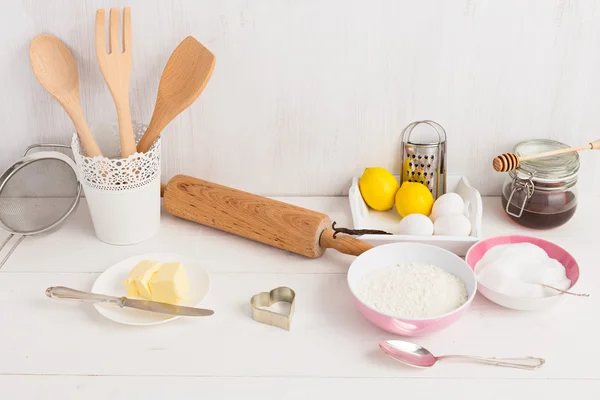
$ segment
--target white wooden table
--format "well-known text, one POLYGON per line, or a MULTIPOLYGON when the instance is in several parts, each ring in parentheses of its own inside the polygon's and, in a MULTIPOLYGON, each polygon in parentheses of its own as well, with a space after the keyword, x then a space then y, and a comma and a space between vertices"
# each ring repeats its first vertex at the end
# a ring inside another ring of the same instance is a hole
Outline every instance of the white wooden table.
MULTIPOLYGON (((501 212, 499 198, 484 198, 484 233, 486 237, 509 233, 533 234, 553 241, 569 250, 581 265, 581 279, 576 290, 593 294, 590 298, 566 298, 557 307, 539 312, 519 312, 501 308, 478 294, 469 311, 455 324, 443 331, 413 340, 435 352, 501 356, 535 355, 546 358, 548 364, 534 372, 447 361, 427 370, 410 369, 394 361, 378 350, 378 341, 395 337, 369 324, 353 307, 346 284, 346 270, 353 258, 329 250, 321 259, 311 260, 175 218, 164 213, 160 234, 146 243, 125 247, 108 246, 95 238, 85 201, 58 231, 26 239, 0 272, 0 399, 160 399, 164 398, 247 399, 385 398, 424 399, 440 398, 481 399, 561 398, 600 399, 600 294, 596 292, 600 281, 598 258, 600 215, 597 211, 598 198, 582 199, 576 217, 563 228, 542 232, 529 231, 514 224, 501 212), (199 258, 212 275, 212 290, 203 305, 217 311, 211 318, 183 319, 152 327, 124 326, 103 318, 90 305, 50 300, 43 293, 48 286, 61 285, 87 290, 102 271, 123 258, 144 252, 177 252, 199 258), (297 293, 296 313, 291 332, 255 323, 250 317, 249 300, 253 294, 282 285, 291 286, 297 293)), ((348 226, 351 222, 346 198, 286 198, 282 200, 326 213, 339 223, 348 226)))

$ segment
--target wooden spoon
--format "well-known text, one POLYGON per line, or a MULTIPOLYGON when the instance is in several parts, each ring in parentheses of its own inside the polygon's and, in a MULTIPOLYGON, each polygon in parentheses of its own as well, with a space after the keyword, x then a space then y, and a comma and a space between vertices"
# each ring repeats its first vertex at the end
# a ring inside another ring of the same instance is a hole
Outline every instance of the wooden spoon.
POLYGON ((100 149, 95 141, 87 124, 81 107, 79 94, 78 71, 77 66, 72 54, 63 42, 51 35, 43 34, 35 37, 30 44, 30 62, 33 72, 40 83, 63 107, 71 119, 77 130, 79 138, 84 149, 89 157, 102 155, 100 149))
POLYGON ((200 95, 211 77, 215 62, 215 56, 194 38, 189 36, 179 44, 170 57, 163 71, 159 86, 157 98, 153 114, 147 130, 137 146, 138 152, 146 152, 160 135, 163 129, 178 115, 191 105, 200 95))
POLYGON ((520 157, 515 154, 510 153, 506 153, 494 158, 493 161, 493 168, 499 172, 506 172, 511 171, 517 168, 521 162, 534 159, 546 157, 584 150, 596 150, 600 149, 600 139, 582 146, 574 147, 529 155, 520 157))

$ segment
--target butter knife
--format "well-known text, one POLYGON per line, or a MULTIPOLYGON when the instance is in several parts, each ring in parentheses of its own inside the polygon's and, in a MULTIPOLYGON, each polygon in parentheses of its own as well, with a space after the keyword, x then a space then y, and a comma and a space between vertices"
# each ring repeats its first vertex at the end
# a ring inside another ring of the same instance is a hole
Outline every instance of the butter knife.
POLYGON ((124 307, 164 314, 183 316, 209 316, 214 314, 213 310, 183 306, 145 300, 132 299, 125 297, 118 297, 80 291, 65 287, 58 286, 48 288, 45 293, 49 297, 53 299, 64 299, 77 300, 85 302, 110 304, 118 306, 122 308, 124 307))

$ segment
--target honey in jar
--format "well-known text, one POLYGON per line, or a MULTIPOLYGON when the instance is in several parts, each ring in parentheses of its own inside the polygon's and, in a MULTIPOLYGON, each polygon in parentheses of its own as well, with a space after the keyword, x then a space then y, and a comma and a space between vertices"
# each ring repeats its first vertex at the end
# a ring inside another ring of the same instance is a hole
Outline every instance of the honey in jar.
MULTIPOLYGON (((549 229, 563 225, 571 219, 577 209, 577 195, 576 186, 579 168, 579 155, 575 152, 521 162, 518 168, 509 172, 502 189, 502 205, 506 213, 516 222, 527 227, 537 229, 549 229)), ((520 157, 531 154, 561 149, 570 147, 554 140, 538 139, 522 142, 516 145, 513 152, 520 157)))

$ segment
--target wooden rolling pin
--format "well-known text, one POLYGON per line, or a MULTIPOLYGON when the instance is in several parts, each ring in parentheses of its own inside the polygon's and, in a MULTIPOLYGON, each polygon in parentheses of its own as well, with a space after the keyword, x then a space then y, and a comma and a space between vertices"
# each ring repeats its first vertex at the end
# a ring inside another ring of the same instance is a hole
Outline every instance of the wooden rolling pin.
POLYGON ((327 215, 285 203, 184 175, 177 175, 161 190, 164 196, 164 208, 172 215, 285 250, 311 258, 321 257, 326 248, 332 248, 342 253, 358 256, 374 246, 348 235, 338 234, 334 239, 331 220, 327 215))
POLYGON ((600 139, 593 142, 578 147, 574 147, 541 153, 532 154, 520 157, 512 153, 506 153, 494 158, 493 161, 493 168, 499 172, 506 172, 511 171, 517 168, 521 162, 534 159, 574 152, 585 150, 596 150, 600 149, 600 139))

